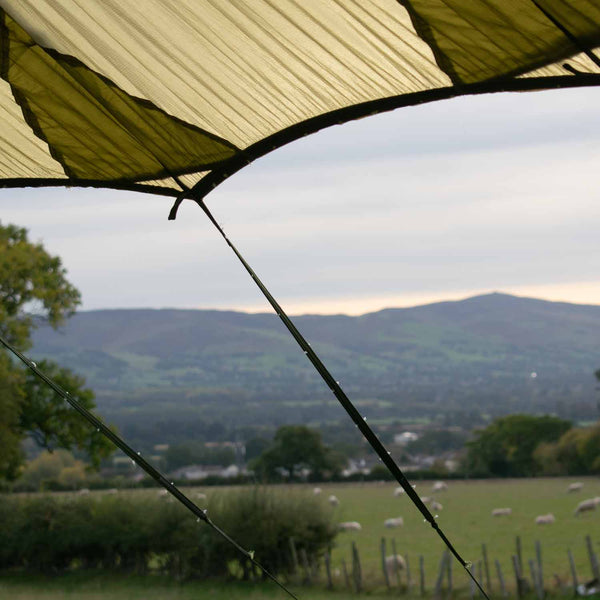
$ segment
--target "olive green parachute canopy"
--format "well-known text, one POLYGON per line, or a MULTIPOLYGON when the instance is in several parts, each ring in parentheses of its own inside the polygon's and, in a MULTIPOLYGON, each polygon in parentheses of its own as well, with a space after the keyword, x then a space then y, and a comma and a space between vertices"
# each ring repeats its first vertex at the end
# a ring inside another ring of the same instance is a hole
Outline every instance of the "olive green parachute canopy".
POLYGON ((408 105, 466 94, 600 84, 600 62, 594 51, 600 44, 600 0, 589 0, 130 0, 0 0, 0 186, 79 185, 125 188, 177 196, 188 190, 188 197, 200 197, 247 163, 290 141, 333 124, 408 105))

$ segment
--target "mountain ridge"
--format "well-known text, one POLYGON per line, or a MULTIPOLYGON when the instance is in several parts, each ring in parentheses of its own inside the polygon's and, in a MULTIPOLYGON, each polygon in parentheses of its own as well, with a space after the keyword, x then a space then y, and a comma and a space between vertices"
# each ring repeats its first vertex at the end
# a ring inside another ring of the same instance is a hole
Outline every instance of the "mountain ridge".
MULTIPOLYGON (((600 306, 557 302, 493 293, 455 301, 444 301, 413 307, 384 309, 358 316, 338 315, 298 315, 292 319, 332 373, 354 399, 372 403, 377 417, 383 419, 409 413, 457 411, 471 406, 481 411, 551 411, 575 412, 583 417, 595 414, 594 371, 600 367, 600 306)), ((48 357, 84 375, 98 397, 98 404, 109 411, 141 409, 143 398, 167 399, 175 413, 184 405, 198 414, 226 398, 230 404, 217 407, 223 419, 259 419, 277 406, 279 417, 293 422, 294 411, 281 409, 281 399, 296 407, 323 400, 327 407, 332 395, 275 314, 195 309, 106 309, 76 313, 58 333, 44 326, 34 332, 33 358, 48 357), (254 415, 238 412, 241 399, 253 403, 254 415)))

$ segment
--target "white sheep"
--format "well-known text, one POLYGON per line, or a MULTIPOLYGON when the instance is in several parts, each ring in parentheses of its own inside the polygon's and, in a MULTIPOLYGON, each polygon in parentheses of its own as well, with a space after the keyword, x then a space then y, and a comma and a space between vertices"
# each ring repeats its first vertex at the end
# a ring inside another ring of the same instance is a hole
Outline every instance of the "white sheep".
POLYGON ((384 521, 384 527, 388 528, 392 528, 399 527, 404 525, 403 519, 402 517, 399 517, 395 518, 389 518, 384 521))
POLYGON ((316 495, 320 495, 322 493, 322 489, 319 487, 314 487, 313 490, 313 494, 316 495))
POLYGON ((340 502, 338 498, 334 495, 330 495, 328 499, 328 502, 333 506, 339 506, 340 502))
POLYGON ((385 566, 387 574, 390 579, 398 573, 406 569, 406 563, 404 559, 401 555, 397 554, 395 555, 390 555, 385 557, 385 566))
POLYGON ((161 497, 167 496, 168 492, 166 489, 160 489, 157 493, 158 496, 161 497))
POLYGON ((394 491, 393 493, 394 497, 397 497, 402 495, 405 494, 405 490, 401 487, 397 487, 394 491))
POLYGON ((581 482, 575 482, 570 484, 569 484, 567 488, 567 493, 570 493, 580 491, 583 487, 584 484, 581 482))
POLYGON ((539 525, 551 524, 555 522, 555 518, 553 514, 549 513, 545 515, 540 515, 535 518, 535 523, 539 525))
POLYGON ((443 509, 443 505, 440 503, 434 500, 433 499, 430 505, 431 510, 436 511, 440 511, 443 509))
POLYGON ((444 491, 448 489, 448 485, 444 482, 442 481, 438 481, 433 484, 432 488, 432 492, 440 492, 444 491))
POLYGON ((91 491, 87 488, 83 488, 79 490, 78 490, 77 494, 80 495, 88 495, 90 492, 91 491))
POLYGON ((341 531, 360 531, 362 528, 360 523, 358 522, 353 521, 351 522, 342 522, 338 524, 338 529, 341 531))
POLYGON ((579 503, 574 512, 575 516, 584 512, 587 512, 595 510, 598 503, 596 498, 590 498, 592 499, 587 499, 579 503))
POLYGON ((512 514, 512 509, 510 508, 496 508, 491 511, 492 516, 497 517, 504 516, 508 516, 512 514))
POLYGON ((425 504, 429 504, 432 500, 432 498, 427 496, 425 496, 420 498, 423 503, 425 504))

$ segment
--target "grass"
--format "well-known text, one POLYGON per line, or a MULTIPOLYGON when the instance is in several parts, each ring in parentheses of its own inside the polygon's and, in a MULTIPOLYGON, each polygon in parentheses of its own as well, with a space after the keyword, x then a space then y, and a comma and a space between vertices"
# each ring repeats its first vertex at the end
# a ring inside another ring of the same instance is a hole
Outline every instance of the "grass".
MULTIPOLYGON (((463 557, 476 565, 482 556, 482 544, 486 544, 492 579, 492 593, 500 591, 493 564, 498 559, 508 586, 514 587, 511 557, 515 552, 515 538, 520 535, 526 576, 530 574, 526 563, 535 557, 535 541, 541 543, 546 588, 552 592, 555 573, 565 585, 571 583, 567 550, 572 549, 580 582, 592 579, 585 541, 586 535, 591 535, 596 552, 600 554, 600 515, 597 511, 576 517, 572 513, 580 500, 600 495, 600 479, 582 478, 585 484, 582 492, 567 495, 566 488, 574 479, 557 478, 553 479, 466 481, 449 482, 449 489, 435 496, 444 506, 439 513, 439 525, 463 557), (534 525, 535 516, 549 512, 555 515, 556 523, 545 526, 534 525), (510 517, 492 518, 491 510, 498 507, 512 507, 513 513, 510 517)), ((431 593, 445 546, 406 496, 394 497, 395 483, 321 485, 323 503, 331 493, 339 497, 340 505, 333 510, 334 521, 360 521, 362 531, 341 532, 332 551, 335 593, 294 585, 299 597, 320 600, 347 597, 342 571, 342 561, 351 566, 351 543, 355 541, 359 550, 365 584, 371 597, 390 597, 384 587, 380 564, 380 540, 386 536, 389 554, 393 538, 398 552, 409 557, 413 581, 418 581, 417 571, 419 556, 424 556, 426 588, 431 593), (383 520, 397 516, 404 517, 404 528, 384 529, 383 520)), ((87 600, 151 600, 160 598, 165 600, 210 599, 254 600, 287 597, 275 585, 268 583, 250 586, 235 582, 188 582, 180 584, 159 576, 145 577, 127 577, 80 572, 50 579, 5 574, 0 577, 0 600, 53 600, 75 597, 87 600)), ((461 595, 468 598, 468 579, 461 567, 453 562, 454 586, 461 589, 461 595)), ((420 496, 431 495, 431 482, 416 482, 420 496)), ((312 485, 299 485, 292 488, 293 493, 312 495, 312 485)), ((135 490, 126 494, 156 494, 157 490, 135 490)), ((210 514, 210 496, 224 491, 206 489, 210 514)), ((218 524, 227 530, 227 523, 218 524)))

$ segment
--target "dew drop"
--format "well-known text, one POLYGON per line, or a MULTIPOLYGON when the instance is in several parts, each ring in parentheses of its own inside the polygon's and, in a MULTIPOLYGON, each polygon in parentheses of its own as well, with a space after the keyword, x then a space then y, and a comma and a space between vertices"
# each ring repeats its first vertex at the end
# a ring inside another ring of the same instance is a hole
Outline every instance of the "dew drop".
POLYGON ((32 367, 35 367, 33 368, 37 367, 37 364, 35 362, 31 361, 31 363, 30 363, 32 367))

